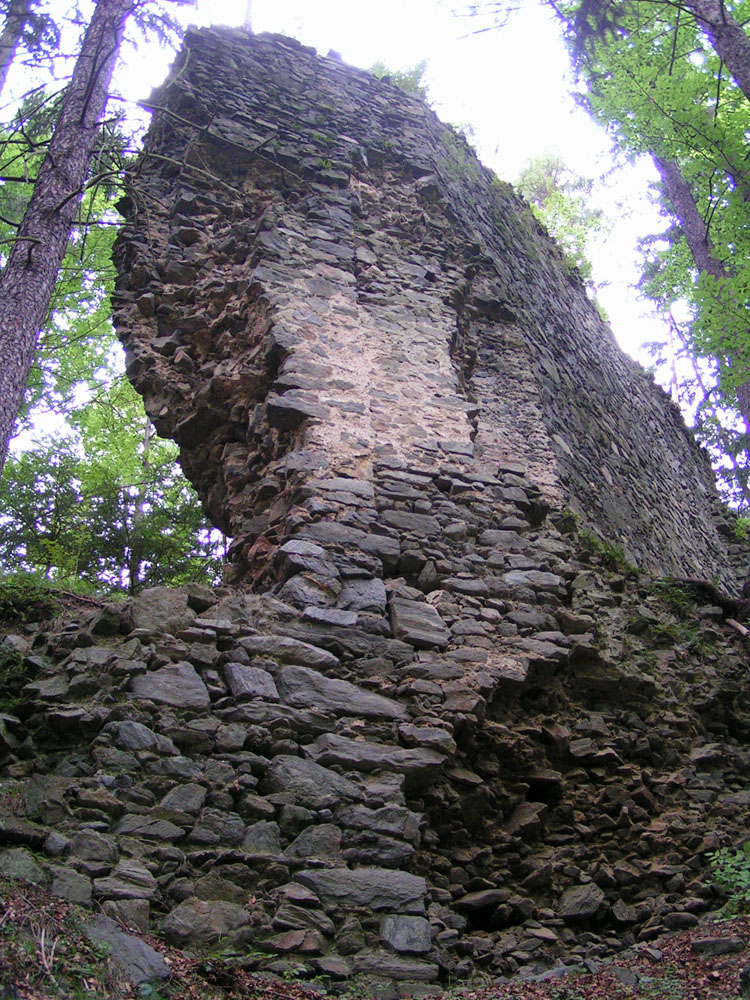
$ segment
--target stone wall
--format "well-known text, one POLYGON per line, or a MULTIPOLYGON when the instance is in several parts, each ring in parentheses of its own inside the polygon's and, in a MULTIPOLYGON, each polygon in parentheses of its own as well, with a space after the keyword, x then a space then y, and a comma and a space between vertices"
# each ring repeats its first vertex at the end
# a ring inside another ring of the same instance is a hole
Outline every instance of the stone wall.
POLYGON ((287 519, 296 487, 308 477, 347 476, 375 486, 373 468, 379 461, 435 465, 458 458, 477 476, 523 474, 540 489, 545 504, 577 510, 595 533, 623 547, 631 561, 656 571, 717 578, 734 587, 725 541, 715 527, 716 501, 710 467, 669 400, 616 346, 581 285, 522 201, 480 165, 462 138, 439 122, 425 105, 363 72, 321 57, 288 40, 213 29, 188 33, 184 51, 167 83, 153 98, 154 120, 125 211, 130 222, 119 243, 118 328, 128 356, 128 370, 160 432, 179 441, 184 467, 217 524, 234 537, 236 577, 263 575, 263 554, 294 531, 287 519))
POLYGON ((216 522, 234 536, 234 588, 148 591, 129 604, 80 609, 54 625, 4 624, 0 659, 13 665, 0 690, 0 872, 24 873, 69 899, 97 905, 138 932, 150 929, 189 949, 226 948, 246 967, 327 977, 333 984, 356 977, 385 997, 414 994, 439 978, 537 973, 649 941, 666 929, 691 926, 721 901, 704 878, 708 851, 747 836, 750 717, 745 690, 746 648, 718 609, 630 564, 591 532, 622 542, 631 561, 685 575, 715 575, 731 587, 739 548, 715 527, 716 502, 706 461, 664 396, 615 346, 555 248, 508 188, 493 181, 462 142, 423 106, 369 75, 315 55, 292 41, 213 29, 188 35, 184 55, 155 101, 155 121, 127 205, 129 223, 119 243, 118 322, 130 374, 159 430, 179 441, 182 463, 216 522))

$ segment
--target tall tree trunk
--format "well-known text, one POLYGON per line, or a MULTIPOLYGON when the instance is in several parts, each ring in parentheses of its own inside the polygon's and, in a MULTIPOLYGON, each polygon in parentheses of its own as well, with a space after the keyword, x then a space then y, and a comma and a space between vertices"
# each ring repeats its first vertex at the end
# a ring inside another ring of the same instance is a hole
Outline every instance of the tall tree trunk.
POLYGON ((0 474, 4 465, 15 421, 20 409, 39 334, 48 312, 57 277, 84 188, 88 169, 122 37, 125 22, 135 0, 98 0, 84 39, 50 144, 8 261, 0 276, 0 474))
POLYGON ((683 6, 692 13, 701 28, 705 30, 715 51, 747 98, 750 101, 750 38, 743 28, 725 8, 724 0, 682 0, 683 6))
POLYGON ((10 0, 8 11, 0 38, 0 94, 4 90, 9 70, 15 56, 24 28, 27 24, 30 12, 31 0, 10 0))
POLYGON ((728 273, 723 263, 714 256, 714 249, 707 226, 696 204, 691 188, 685 179, 677 162, 652 153, 652 157, 659 173, 668 200, 676 217, 679 221, 681 230, 686 240, 698 272, 711 274, 714 278, 727 278, 728 273))
MULTIPOLYGON (((652 153, 652 157, 659 172, 667 198, 679 223, 697 270, 701 273, 706 273, 717 279, 727 279, 731 275, 724 263, 716 258, 707 225, 697 207, 691 190, 676 162, 652 153)), ((745 433, 750 436, 750 380, 746 380, 737 388, 737 398, 739 410, 745 425, 745 433)), ((728 360, 731 367, 732 361, 731 356, 728 360)))

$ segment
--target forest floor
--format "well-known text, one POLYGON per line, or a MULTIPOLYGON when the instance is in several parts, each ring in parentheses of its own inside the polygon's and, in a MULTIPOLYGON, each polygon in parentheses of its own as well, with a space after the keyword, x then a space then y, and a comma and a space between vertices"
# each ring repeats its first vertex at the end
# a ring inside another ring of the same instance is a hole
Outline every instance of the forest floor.
MULTIPOLYGON (((104 1000, 320 1000, 322 991, 299 981, 262 978, 216 957, 189 957, 152 937, 143 938, 163 955, 171 971, 170 978, 155 985, 135 986, 124 980, 116 962, 84 933, 83 925, 89 914, 28 883, 0 880, 0 1000, 83 1000, 92 996, 104 1000)), ((519 980, 486 984, 480 988, 459 986, 435 991, 433 996, 447 1000, 603 1000, 735 1000, 750 996, 750 984, 742 989, 741 974, 750 964, 750 916, 744 916, 676 933, 623 954, 614 961, 591 966, 592 970, 539 981, 519 980), (713 952, 730 947, 735 949, 723 954, 698 953, 695 943, 711 938, 713 952)), ((345 997, 367 1000, 368 993, 354 983, 336 992, 345 997)))

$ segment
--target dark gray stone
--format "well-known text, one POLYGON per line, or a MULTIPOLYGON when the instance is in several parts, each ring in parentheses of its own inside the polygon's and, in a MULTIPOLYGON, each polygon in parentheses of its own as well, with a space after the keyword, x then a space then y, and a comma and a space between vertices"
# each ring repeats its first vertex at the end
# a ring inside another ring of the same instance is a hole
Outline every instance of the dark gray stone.
POLYGON ((207 688, 191 664, 185 660, 132 678, 131 689, 136 697, 179 708, 201 710, 209 707, 210 699, 207 688))
POLYGON ((306 859, 315 858, 341 865, 344 863, 341 851, 341 830, 333 824, 322 824, 305 828, 286 849, 283 853, 288 857, 294 859, 306 859))
POLYGON ((269 766, 264 779, 263 786, 267 793, 286 793, 289 797, 290 804, 297 804, 314 809, 331 808, 341 799, 357 802, 363 801, 364 795, 359 787, 344 777, 313 762, 299 757, 283 755, 274 758, 269 766))
POLYGON ((602 889, 593 883, 577 886, 569 889, 564 892, 559 902, 557 909, 559 916, 567 922, 572 923, 589 920, 595 916, 605 901, 605 895, 602 889))
POLYGON ((326 766, 337 765, 367 772, 375 770, 389 770, 404 774, 410 789, 426 788, 436 780, 445 761, 445 755, 434 750, 416 748, 408 749, 360 740, 355 740, 333 734, 324 734, 305 748, 305 752, 317 762, 326 766))
POLYGON ((273 701, 279 701, 279 695, 271 673, 261 668, 230 662, 224 665, 224 675, 233 697, 238 701, 243 701, 258 698, 273 701))
POLYGON ((167 915, 162 924, 162 931, 167 942, 178 947, 195 946, 202 948, 213 944, 249 924, 251 915, 240 905, 219 900, 202 900, 192 897, 181 903, 167 915))
POLYGON ((339 664, 339 658, 325 649, 282 635, 255 635, 243 638, 238 641, 238 645, 252 655, 263 656, 278 660, 282 663, 291 664, 312 668, 319 670, 336 669, 339 664))
POLYGON ((172 975, 172 971, 163 956, 136 935, 124 932, 114 921, 104 915, 99 915, 84 924, 84 930, 89 938, 99 944, 106 945, 112 958, 121 966, 127 977, 134 985, 167 979, 172 975))
POLYGON ((420 649, 437 648, 445 648, 450 640, 450 632, 437 610, 430 603, 409 600, 394 595, 390 603, 391 620, 394 636, 411 644, 420 649))
POLYGON ((425 953, 431 950, 431 934, 429 921, 422 917, 416 916, 406 916, 391 914, 383 918, 380 927, 380 937, 383 943, 395 951, 402 953, 425 953))
POLYGON ((282 699, 292 706, 316 708, 328 713, 360 716, 366 718, 403 719, 408 715, 407 709, 397 702, 358 687, 347 681, 332 679, 304 667, 290 666, 281 670, 277 683, 282 699))
POLYGON ((242 842, 242 849, 251 855, 277 855, 281 854, 280 832, 278 824, 273 821, 260 821, 246 828, 242 842))
POLYGON ((314 891, 323 902, 352 909, 363 907, 378 911, 386 910, 408 913, 423 913, 427 886, 424 878, 404 872, 370 867, 355 869, 306 869, 297 874, 297 880, 314 891))
POLYGON ((387 598, 385 586, 381 579, 354 579, 344 583, 337 602, 338 606, 343 609, 384 614, 386 608, 387 598))

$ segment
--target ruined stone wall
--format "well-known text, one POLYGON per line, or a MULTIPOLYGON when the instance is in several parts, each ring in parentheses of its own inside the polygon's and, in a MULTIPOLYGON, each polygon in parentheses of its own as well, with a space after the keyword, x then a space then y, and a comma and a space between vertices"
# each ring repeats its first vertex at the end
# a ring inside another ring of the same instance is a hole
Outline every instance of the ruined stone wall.
POLYGON ((182 462, 216 522, 234 537, 236 570, 260 573, 258 555, 290 534, 286 519, 297 483, 309 476, 348 476, 372 484, 378 461, 429 464, 466 459, 474 475, 525 474, 551 506, 572 506, 599 535, 623 546, 633 562, 663 572, 719 578, 733 587, 725 541, 716 533, 713 476, 676 410, 640 369, 620 352, 577 280, 521 200, 480 165, 463 139, 441 124, 426 106, 368 74, 314 54, 291 41, 215 29, 190 33, 170 80, 154 98, 154 120, 127 208, 130 224, 119 246, 118 328, 128 353, 129 371, 160 431, 181 445, 182 462))
POLYGON ((642 564, 733 582, 730 563, 739 552, 715 530, 709 466, 665 398, 616 348, 557 251, 506 185, 497 185, 423 105, 358 71, 315 56, 292 41, 214 29, 188 35, 185 53, 154 103, 158 110, 128 204, 129 223, 119 243, 118 324, 132 378, 160 431, 179 441, 182 462, 216 521, 234 536, 236 588, 148 591, 127 604, 82 609, 54 625, 6 623, 0 632, 0 657, 14 667, 0 683, 0 872, 19 872, 129 925, 192 949, 227 947, 244 967, 359 980, 385 998, 419 993, 426 983, 473 974, 531 974, 588 957, 609 956, 671 928, 692 926, 720 901, 704 877, 709 850, 747 837, 750 723, 744 640, 723 622, 722 610, 622 562, 578 528, 567 504, 642 564))

